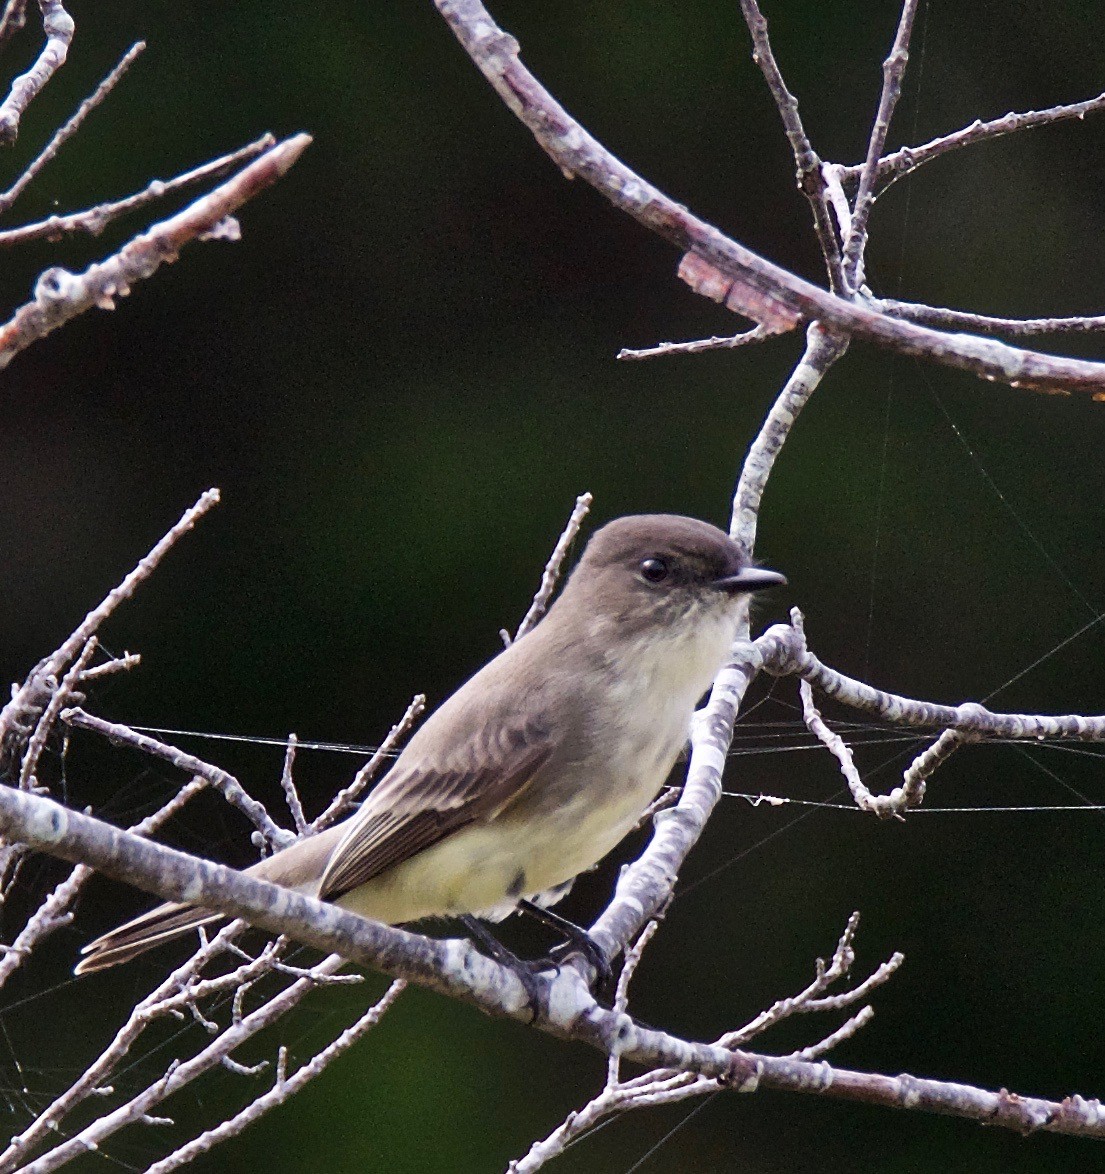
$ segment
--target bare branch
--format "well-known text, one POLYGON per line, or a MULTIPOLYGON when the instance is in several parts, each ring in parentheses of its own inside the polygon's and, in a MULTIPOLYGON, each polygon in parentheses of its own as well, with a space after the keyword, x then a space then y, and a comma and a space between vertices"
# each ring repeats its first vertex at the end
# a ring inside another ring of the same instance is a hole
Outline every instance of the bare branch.
MULTIPOLYGON (((683 861, 700 836, 722 790, 722 776, 740 703, 755 672, 741 645, 715 681, 706 708, 700 712, 691 732, 691 754, 684 787, 675 806, 655 814, 655 834, 640 858, 621 872, 612 902, 588 932, 611 959, 617 955, 669 901, 683 861)), ((757 435, 744 462, 733 505, 730 533, 751 554, 753 548, 760 498, 772 465, 802 407, 830 366, 844 351, 844 344, 815 324, 807 332, 807 348, 757 435)))
POLYGON ((527 634, 538 624, 547 610, 559 580, 563 563, 590 509, 593 499, 592 493, 586 492, 578 496, 571 514, 544 569, 540 585, 514 636, 515 641, 527 634))
MULTIPOLYGON (((13 143, 17 137, 21 117, 29 104, 65 62, 75 29, 74 22, 59 0, 39 0, 47 42, 31 69, 14 80, 8 96, 0 106, 0 143, 13 143)), ((5 23, 8 14, 5 10, 5 23)))
POLYGON ((879 312, 894 317, 942 329, 966 330, 978 333, 1018 336, 1094 333, 1105 330, 1105 315, 1026 319, 1004 318, 895 300, 869 297, 865 301, 879 312))
POLYGON ((891 349, 976 373, 980 377, 1024 388, 1105 391, 1105 364, 1070 359, 1024 350, 990 340, 941 332, 879 314, 810 284, 753 253, 689 212, 616 159, 564 110, 520 61, 517 42, 499 29, 480 0, 435 0, 437 7, 482 73, 565 173, 582 177, 613 203, 653 231, 694 255, 718 273, 717 298, 739 313, 760 322, 816 320, 835 330, 864 337, 891 349))
MULTIPOLYGON (((94 873, 92 869, 82 864, 76 864, 67 878, 58 884, 33 913, 15 939, 0 957, 0 987, 4 986, 11 975, 31 954, 37 945, 56 930, 70 924, 73 916, 72 907, 85 884, 94 873)), ((207 786, 207 780, 194 778, 180 789, 169 801, 129 830, 138 837, 151 835, 182 809, 190 800, 207 786)))
POLYGON ((1052 740, 1105 741, 1105 716, 1017 714, 994 712, 975 702, 967 702, 955 707, 909 698, 877 689, 826 666, 807 648, 801 628, 801 614, 794 608, 792 625, 775 624, 747 648, 748 654, 755 664, 773 675, 798 675, 815 687, 843 704, 874 714, 893 724, 917 728, 946 729, 986 737, 1015 740, 1052 740))
POLYGON ((28 0, 8 0, 0 17, 0 48, 4 45, 14 33, 24 27, 28 0))
POLYGON ((46 270, 37 281, 34 300, 21 308, 8 323, 0 327, 0 368, 7 365, 17 353, 91 307, 114 308, 116 297, 126 296, 133 284, 152 275, 164 263, 174 261, 185 244, 215 232, 236 209, 280 178, 296 161, 312 140, 302 133, 282 141, 230 179, 172 217, 157 224, 125 245, 119 252, 77 275, 57 267, 46 270))
MULTIPOLYGON (((165 1174, 186 1164, 231 1137, 236 1136, 266 1113, 282 1104, 356 1043, 374 1027, 406 987, 404 980, 395 980, 381 999, 310 1061, 304 1064, 290 1078, 284 1075, 283 1065, 278 1065, 276 1082, 270 1091, 258 1097, 239 1113, 215 1128, 201 1134, 163 1159, 149 1167, 145 1174, 165 1174)), ((287 1060, 282 1048, 282 1059, 287 1060)))
MULTIPOLYGON (((1105 110, 1105 92, 1093 98, 1071 104, 1054 106, 1041 111, 1012 112, 996 119, 985 121, 976 120, 968 126, 919 146, 902 148, 881 158, 878 165, 877 184, 879 194, 899 179, 927 163, 951 151, 1015 132, 1073 119, 1084 119, 1086 115, 1105 110)), ((845 182, 858 182, 863 165, 839 168, 845 182)))
POLYGON ((168 763, 176 768, 205 779, 222 794, 224 798, 251 821, 272 851, 287 846, 297 838, 295 834, 278 826, 269 815, 263 804, 249 795, 236 778, 222 769, 148 735, 140 733, 121 723, 112 723, 74 707, 64 711, 61 718, 70 726, 98 733, 117 745, 124 745, 168 763))
POLYGON ((32 671, 22 686, 13 689, 11 701, 0 711, 0 773, 6 760, 12 756, 21 757, 22 749, 15 754, 23 737, 31 731, 53 695, 57 677, 120 604, 129 599, 137 589, 153 572, 179 539, 193 528, 197 521, 219 502, 219 490, 209 488, 196 502, 139 562, 135 568, 92 610, 59 648, 41 661, 32 671))
POLYGON ((63 707, 74 698, 77 685, 97 647, 95 636, 89 638, 84 648, 51 697, 29 740, 22 761, 18 785, 23 789, 37 789, 36 771, 39 759, 55 723, 63 707))
POLYGON ((56 132, 47 145, 24 171, 7 191, 0 195, 0 216, 7 211, 26 187, 57 154, 60 149, 79 129, 89 114, 104 101, 146 46, 145 42, 139 41, 132 46, 114 68, 100 84, 91 96, 84 100, 66 123, 56 132))
POLYGON ((100 204, 76 213, 49 217, 45 220, 21 226, 0 232, 0 247, 8 247, 38 239, 56 240, 68 234, 84 233, 97 236, 113 221, 188 186, 215 178, 271 149, 276 141, 271 134, 265 134, 253 142, 233 152, 204 164, 167 181, 153 180, 140 192, 120 200, 100 204))
POLYGON ((901 94, 901 86, 908 60, 908 49, 918 0, 904 0, 900 19, 892 50, 883 65, 883 83, 877 112, 869 140, 867 156, 859 177, 859 186, 843 251, 843 268, 845 281, 852 290, 857 290, 862 281, 864 252, 866 247, 868 219, 876 197, 875 180, 893 113, 901 94))
POLYGON ((825 262, 831 291, 841 295, 846 289, 842 267, 840 249, 829 208, 820 158, 814 150, 800 118, 797 99, 789 90, 774 56, 769 37, 767 21, 755 0, 741 0, 741 9, 753 40, 753 60, 759 66, 778 109, 795 159, 797 184, 810 204, 816 233, 825 262))
MULTIPOLYGON (((312 978, 302 978, 277 994, 248 1015, 242 1017, 217 1035, 207 1047, 183 1062, 174 1060, 161 1078, 114 1110, 99 1117, 79 1132, 20 1169, 26 1174, 47 1174, 86 1152, 97 1149, 106 1139, 126 1126, 138 1122, 147 1122, 150 1111, 170 1096, 215 1066, 224 1064, 234 1050, 284 1015, 318 985, 312 978)), ((343 966, 344 960, 332 954, 315 968, 323 975, 343 966)), ((147 1016, 162 1013, 156 1005, 147 1009, 147 1016)))
POLYGON ((407 735, 425 709, 426 696, 418 693, 409 704, 402 718, 393 726, 384 740, 354 777, 348 786, 339 791, 327 807, 307 828, 308 834, 313 834, 331 825, 353 810, 360 794, 375 777, 384 762, 407 735))
POLYGON ((814 703, 812 686, 804 678, 800 683, 800 693, 804 719, 808 728, 837 759, 854 801, 860 810, 876 814, 881 818, 900 817, 902 809, 919 803, 923 795, 923 788, 911 787, 907 794, 905 788, 898 788, 890 795, 875 796, 863 782, 856 767, 850 750, 842 738, 828 727, 814 703))
POLYGON ((799 414, 828 370, 847 351, 847 340, 826 331, 815 323, 808 328, 805 351, 776 400, 743 461, 732 505, 731 535, 750 556, 754 550, 758 516, 763 494, 776 459, 799 414))
POLYGON ((873 1008, 869 1005, 864 1007, 838 1028, 816 1043, 790 1053, 792 1058, 809 1061, 815 1060, 852 1038, 875 1017, 873 1008))
POLYGON ((760 324, 751 329, 733 336, 719 337, 683 342, 664 342, 650 348, 640 349, 622 348, 615 357, 619 360, 641 360, 679 354, 690 355, 714 350, 733 349, 748 345, 756 344, 775 336, 775 332, 770 331, 760 324))
POLYGON ((293 733, 289 735, 281 777, 281 784, 285 794, 289 811, 292 816, 297 836, 301 836, 307 833, 308 825, 297 788, 294 781, 293 772, 297 743, 297 736, 293 733))
POLYGON ((133 669, 141 663, 141 655, 125 652, 121 656, 113 658, 100 664, 87 669, 81 674, 80 683, 84 685, 104 677, 133 669))
POLYGON ((980 740, 979 735, 953 729, 949 729, 944 731, 934 743, 914 759, 910 765, 903 773, 903 781, 900 789, 903 807, 915 807, 920 805, 923 800, 927 780, 943 762, 947 760, 960 747, 966 743, 980 740))
MULTIPOLYGON (((694 1043, 638 1024, 627 1016, 598 1006, 573 966, 534 976, 525 984, 514 971, 482 955, 468 941, 439 941, 383 925, 337 907, 134 836, 32 793, 0 786, 0 834, 174 901, 186 901, 232 916, 244 916, 254 925, 335 955, 435 989, 499 1015, 525 1020, 554 1035, 577 1040, 643 1065, 691 1071, 744 1092, 766 1087, 953 1114, 1021 1130, 1039 1130, 1105 1137, 1105 1116, 1099 1104, 1072 1097, 1061 1104, 905 1076, 894 1078, 830 1067, 826 1064, 733 1051, 710 1044, 694 1043)), ((228 1029, 216 1042, 225 1055, 237 1045, 228 1029)), ((173 1068, 151 1095, 165 1095, 174 1086, 173 1068)), ((108 1129, 117 1118, 110 1115, 93 1124, 93 1132, 108 1129)), ((83 1152, 83 1141, 96 1139, 80 1135, 69 1144, 83 1152)), ((123 1109, 145 1112, 141 1098, 123 1109)), ((43 1172, 56 1166, 34 1164, 25 1170, 43 1172)), ((263 1008, 277 1015, 279 996, 263 1008)))

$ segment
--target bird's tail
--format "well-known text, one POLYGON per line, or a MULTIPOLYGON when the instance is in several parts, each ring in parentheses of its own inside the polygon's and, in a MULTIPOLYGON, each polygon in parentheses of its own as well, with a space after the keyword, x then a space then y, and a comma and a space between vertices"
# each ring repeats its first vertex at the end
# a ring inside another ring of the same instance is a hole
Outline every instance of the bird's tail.
MULTIPOLYGON (((225 920, 223 914, 186 904, 171 903, 161 905, 85 945, 81 952, 84 956, 75 968, 76 975, 93 972, 127 962, 148 950, 185 934, 194 929, 225 920)), ((340 824, 302 840, 246 869, 248 875, 315 896, 329 855, 346 829, 340 824)))
POLYGON ((81 951, 83 957, 73 971, 78 975, 93 972, 127 962, 150 949, 183 935, 193 929, 224 920, 221 914, 183 904, 164 904, 85 945, 81 951))

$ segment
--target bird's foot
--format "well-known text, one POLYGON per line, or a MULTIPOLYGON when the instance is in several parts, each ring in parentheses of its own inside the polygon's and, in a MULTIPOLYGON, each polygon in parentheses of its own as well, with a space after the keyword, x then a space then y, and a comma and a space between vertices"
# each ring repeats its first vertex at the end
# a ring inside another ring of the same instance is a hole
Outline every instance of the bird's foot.
POLYGON ((599 944, 580 926, 546 908, 524 899, 519 902, 519 910, 559 932, 567 941, 550 951, 549 960, 557 969, 574 954, 581 955, 594 972, 595 977, 590 986, 604 998, 613 993, 613 973, 609 959, 599 944))
POLYGON ((578 939, 573 939, 551 949, 549 959, 557 969, 575 957, 580 957, 590 966, 594 976, 589 984, 596 997, 601 1001, 608 1002, 612 1001, 616 985, 613 970, 605 954, 595 941, 585 933, 578 939))

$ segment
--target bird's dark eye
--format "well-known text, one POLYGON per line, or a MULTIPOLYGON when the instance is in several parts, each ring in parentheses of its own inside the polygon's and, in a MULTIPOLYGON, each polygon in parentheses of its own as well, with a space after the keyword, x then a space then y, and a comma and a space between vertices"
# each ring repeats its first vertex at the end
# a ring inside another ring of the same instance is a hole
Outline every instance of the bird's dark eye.
POLYGON ((651 557, 641 561, 640 570, 642 575, 649 583, 660 583, 669 576, 669 566, 665 560, 655 557, 651 557))

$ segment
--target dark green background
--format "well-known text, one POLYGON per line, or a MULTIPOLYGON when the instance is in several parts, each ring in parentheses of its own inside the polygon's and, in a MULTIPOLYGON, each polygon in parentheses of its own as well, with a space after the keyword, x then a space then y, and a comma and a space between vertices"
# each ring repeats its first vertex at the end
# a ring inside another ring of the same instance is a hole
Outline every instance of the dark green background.
MULTIPOLYGON (((596 519, 663 508, 724 522, 738 462, 801 345, 796 335, 750 351, 644 364, 614 363, 619 347, 737 330, 742 323, 675 280, 676 253, 558 172, 466 59, 430 3, 74 3, 77 33, 69 64, 31 109, 4 166, 10 176, 138 36, 151 44, 128 78, 18 206, 16 221, 121 195, 271 130, 312 132, 315 143, 288 178, 242 211, 243 242, 195 245, 108 315, 94 311, 19 357, 0 377, 0 672, 20 679, 207 485, 221 486, 225 501, 104 632, 108 647, 141 650, 143 669, 93 696, 91 707, 118 720, 218 731, 376 743, 417 689, 437 702, 498 648, 497 630, 519 619, 576 493, 594 491, 596 519)), ((685 869, 685 884, 730 866, 677 902, 640 971, 634 1007, 645 1021, 709 1038, 804 984, 853 909, 862 909, 861 965, 904 949, 907 966, 876 998, 877 1020, 835 1056, 840 1063, 1054 1096, 1101 1093, 1105 1065, 1102 816, 923 814, 890 826, 848 814, 748 807, 728 799, 685 869)), ((951 702, 987 695, 1092 617, 1102 602, 1105 405, 1020 392, 904 361, 857 342, 818 392, 781 459, 764 504, 759 554, 792 580, 762 611, 764 623, 801 604, 815 649, 829 662, 890 688, 951 702)), ((553 93, 628 164, 762 254, 821 281, 816 250, 785 143, 733 2, 515 3, 493 9, 553 93)), ((602 1064, 588 1052, 413 991, 377 1031, 294 1103, 196 1167, 205 1171, 500 1170, 599 1086, 602 1064)), ((1101 199, 1105 120, 995 142, 930 166, 877 207, 869 266, 879 291, 1003 314, 1096 312, 1103 309, 1101 199)), ((650 1171, 1072 1171, 1101 1162, 1096 1144, 772 1094, 718 1097, 643 1165, 650 1171)), ((920 141, 980 117, 1082 98, 1102 90, 1101 4, 949 4, 924 5, 894 142, 920 141)), ((32 997, 63 978, 81 942, 146 899, 98 882, 77 920, 6 994, 0 1017, 24 1072, 2 1051, 0 1119, 13 1130, 107 1038, 123 1008, 162 974, 167 955, 32 997)), ((896 5, 768 3, 777 53, 823 155, 851 163, 862 154, 896 5)), ((1075 802, 1064 783, 1102 801, 1098 761, 1036 749, 988 748, 965 750, 929 786, 934 806, 1075 802)), ((169 792, 168 773, 77 738, 67 772, 73 800, 125 821, 169 792)), ((1100 712, 1105 706, 1098 628, 1001 693, 994 704, 1027 710, 1100 712)), ((190 1126, 224 1117, 254 1085, 231 1074, 176 1098, 180 1129, 128 1133, 80 1169, 143 1168, 190 1126)), ((625 1171, 689 1111, 687 1105, 615 1122, 559 1162, 564 1171, 625 1171)), ((833 761, 820 753, 736 758, 730 786, 823 798, 840 789, 833 761)), ((16 307, 46 263, 81 268, 142 227, 133 219, 97 240, 7 254, 0 297, 16 307)), ((351 1018, 380 981, 317 995, 283 1030, 295 1058, 351 1018)), ((175 842, 234 863, 249 859, 247 828, 212 803, 178 831, 175 842)), ((189 743, 273 798, 280 751, 189 743)), ((346 778, 356 760, 304 753, 298 776, 312 811, 346 778)), ((564 908, 587 920, 610 892, 608 864, 564 908)), ((808 1020, 773 1041, 782 1049, 814 1040, 821 1025, 808 1020)), ((29 32, 8 51, 7 76, 38 51, 29 32)), ((172 1040, 127 1078, 154 1075, 175 1050, 172 1040)), ((43 862, 23 874, 38 893, 55 871, 43 862)), ((756 717, 793 718, 784 706, 765 706, 756 717)), ((864 754, 869 771, 899 749, 864 754)), ((1098 342, 1069 348, 1105 358, 1098 342)))

